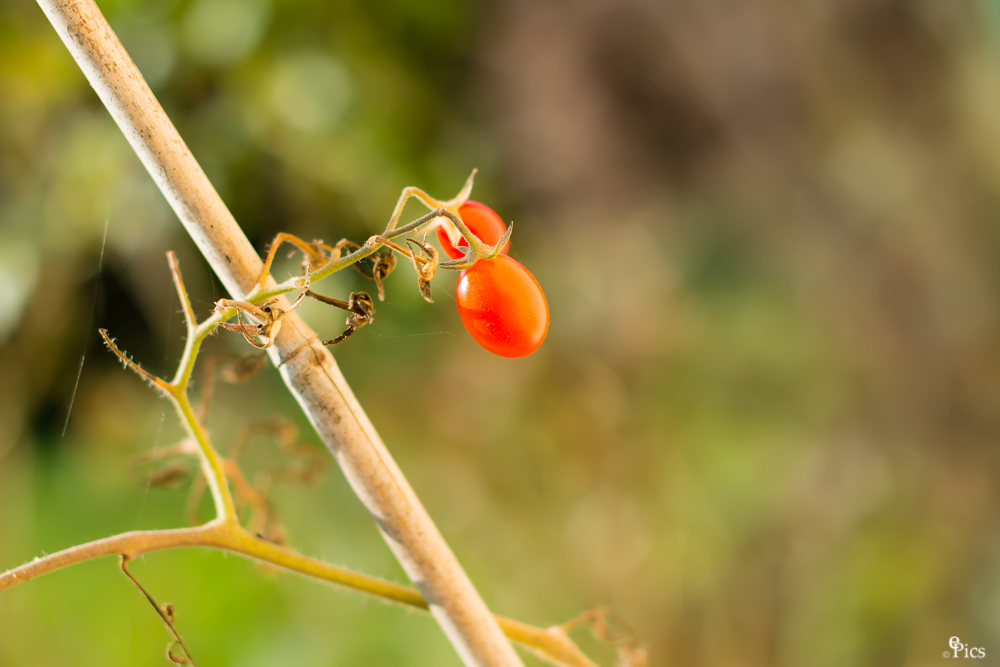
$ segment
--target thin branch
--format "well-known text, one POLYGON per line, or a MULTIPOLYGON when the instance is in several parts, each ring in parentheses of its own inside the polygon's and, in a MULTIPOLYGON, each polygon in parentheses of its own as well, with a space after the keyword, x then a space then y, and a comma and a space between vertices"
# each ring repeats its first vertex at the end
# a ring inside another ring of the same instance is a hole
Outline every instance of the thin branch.
POLYGON ((152 386, 169 395, 173 395, 173 389, 170 384, 145 370, 140 367, 138 363, 134 362, 126 353, 117 347, 115 343, 106 330, 102 328, 99 332, 108 348, 116 355, 123 365, 133 371, 152 386))
MULTIPOLYGON (((446 202, 440 201, 428 195, 422 190, 416 187, 410 186, 403 190, 390 218, 390 221, 382 235, 387 235, 395 229, 399 219, 406 204, 411 197, 417 198, 429 208, 434 209, 440 209, 446 206, 446 202)), ((431 215, 432 220, 437 215, 431 215)))
POLYGON ((178 262, 174 251, 168 251, 167 256, 168 262, 178 296, 181 302, 182 308, 184 313, 188 336, 192 335, 197 325, 197 320, 193 311, 189 296, 184 284, 178 262))
POLYGON ((232 522, 237 521, 237 513, 226 475, 223 461, 213 447, 203 426, 197 419, 192 406, 186 392, 176 396, 172 396, 176 408, 189 433, 197 442, 201 455, 202 469, 210 490, 217 513, 217 518, 232 522))
POLYGON ((414 230, 424 223, 441 216, 451 217, 448 213, 457 216, 456 211, 470 196, 477 170, 473 169, 458 195, 450 201, 441 201, 429 196, 422 190, 413 186, 405 188, 402 192, 383 235, 389 238, 414 230), (395 229, 406 203, 412 197, 417 198, 429 208, 437 210, 401 228, 395 229))
POLYGON ((189 664, 193 667, 196 667, 193 658, 188 650, 175 626, 172 606, 166 604, 161 606, 128 569, 127 565, 129 558, 123 555, 120 559, 120 568, 126 576, 144 596, 157 613, 173 637, 173 643, 168 647, 167 654, 170 661, 180 664, 189 664), (185 657, 174 656, 172 649, 174 644, 179 645, 185 657))
POLYGON ((192 528, 155 531, 131 531, 69 548, 31 561, 19 567, 0 574, 0 592, 18 584, 67 566, 108 555, 125 555, 132 558, 154 551, 187 546, 214 546, 213 539, 220 522, 216 521, 192 528))
MULTIPOLYGON (((341 258, 332 260, 321 269, 317 270, 312 278, 313 282, 317 282, 324 278, 352 265, 376 252, 380 246, 374 239, 376 237, 370 237, 366 243, 356 250, 341 258)), ((262 290, 261 293, 266 295, 266 290, 262 290)), ((252 296, 257 297, 257 293, 255 291, 252 296)))
MULTIPOLYGON (((71 565, 105 556, 118 555, 130 560, 151 552, 184 547, 203 547, 219 549, 248 557, 312 578, 340 585, 390 601, 423 610, 428 610, 428 604, 420 592, 415 589, 356 572, 312 558, 256 537, 238 525, 217 520, 197 527, 156 531, 134 531, 77 546, 36 559, 19 567, 0 574, 0 591, 71 565)), ((496 622, 508 638, 521 644, 551 664, 566 667, 597 667, 566 636, 561 628, 539 628, 496 615, 496 622)))
POLYGON ((399 228, 392 228, 391 223, 390 226, 381 236, 388 239, 392 239, 416 230, 435 219, 439 217, 444 217, 447 209, 440 207, 433 211, 399 228))
POLYGON ((301 250, 307 258, 306 265, 311 266, 319 263, 320 260, 325 259, 322 251, 329 247, 317 242, 311 244, 304 242, 296 236, 286 233, 279 233, 272 242, 265 259, 258 286, 264 288, 270 269, 278 248, 281 244, 286 242, 291 243, 301 250))

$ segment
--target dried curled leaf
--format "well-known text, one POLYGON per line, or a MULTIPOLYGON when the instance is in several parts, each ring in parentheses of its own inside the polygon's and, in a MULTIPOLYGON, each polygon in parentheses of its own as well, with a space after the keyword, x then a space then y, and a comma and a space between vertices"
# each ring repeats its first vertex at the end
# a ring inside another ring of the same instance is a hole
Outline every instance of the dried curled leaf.
POLYGON ((147 484, 151 487, 175 487, 186 481, 189 477, 190 473, 189 467, 183 463, 177 462, 162 467, 152 472, 146 479, 147 484))
POLYGON ((183 652, 183 648, 178 641, 174 640, 167 646, 166 657, 171 663, 179 665, 192 665, 195 664, 187 659, 183 652))
POLYGON ((365 326, 373 322, 374 310, 374 303, 370 296, 365 292, 352 292, 349 297, 348 302, 348 309, 351 313, 346 321, 347 325, 355 329, 365 326))
POLYGON ((219 378, 228 383, 235 384, 245 383, 255 375, 264 365, 267 359, 266 354, 257 353, 248 355, 226 355, 217 357, 215 364, 219 378))
POLYGON ((325 346, 341 342, 350 336, 357 329, 372 323, 374 316, 374 302, 366 292, 352 292, 346 302, 335 298, 326 296, 307 290, 306 295, 327 304, 346 310, 351 313, 346 320, 347 329, 341 335, 334 339, 321 343, 325 346))
POLYGON ((365 259, 359 261, 354 264, 355 269, 364 276, 375 281, 380 301, 384 301, 384 289, 383 282, 384 278, 388 276, 396 266, 396 258, 391 249, 384 248, 365 259))
POLYGON ((431 296, 431 282, 438 266, 439 255, 436 249, 430 245, 411 238, 406 242, 421 251, 424 257, 419 257, 414 250, 411 255, 411 261, 417 274, 419 291, 427 303, 433 303, 431 296))
POLYGON ((220 322, 218 326, 230 331, 241 333, 247 342, 258 349, 266 349, 272 346, 280 330, 283 318, 296 309, 309 292, 310 274, 307 267, 306 274, 301 278, 299 296, 286 308, 278 307, 279 297, 272 298, 258 305, 243 301, 222 298, 215 303, 215 311, 222 314, 230 309, 236 309, 237 323, 220 322), (250 318, 257 320, 258 324, 244 323, 243 318, 244 313, 250 318), (261 343, 254 339, 258 336, 266 338, 266 343, 261 343))
POLYGON ((579 626, 584 626, 588 628, 596 639, 614 646, 617 654, 616 667, 648 667, 648 651, 645 645, 639 642, 634 633, 620 616, 616 614, 608 607, 594 607, 556 628, 564 634, 568 634, 573 629, 579 626))

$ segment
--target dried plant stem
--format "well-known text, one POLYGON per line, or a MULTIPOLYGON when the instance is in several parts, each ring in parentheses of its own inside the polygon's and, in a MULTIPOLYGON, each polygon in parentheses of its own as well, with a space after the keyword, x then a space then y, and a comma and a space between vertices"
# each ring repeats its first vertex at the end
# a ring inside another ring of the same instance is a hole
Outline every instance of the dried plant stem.
MULTIPOLYGON (((0 574, 0 591, 71 565, 105 556, 123 556, 129 560, 151 552, 184 547, 202 547, 218 549, 245 556, 313 578, 355 589, 390 601, 425 610, 429 609, 427 603, 418 590, 317 560, 254 536, 238 524, 226 520, 219 519, 200 526, 170 530, 129 532, 80 545, 34 560, 19 567, 0 574)), ((532 651, 551 664, 569 667, 596 667, 571 641, 560 628, 542 629, 497 615, 496 621, 507 637, 532 651)))
POLYGON ((185 664, 196 667, 193 659, 174 623, 172 605, 160 605, 151 594, 128 569, 129 558, 121 555, 120 562, 120 569, 136 588, 140 591, 157 613, 173 637, 173 643, 168 647, 167 656, 170 661, 177 664, 185 664), (183 655, 176 655, 173 651, 174 646, 179 646, 183 655))
MULTIPOLYGON (((518 667, 520 660, 389 453, 342 376, 331 354, 294 312, 286 318, 270 354, 285 381, 371 515, 409 577, 416 583, 431 610, 466 666, 518 667)), ((256 288, 262 267, 261 260, 173 126, 93 0, 38 0, 38 3, 156 183, 233 298, 243 301, 256 288)), ((206 458, 206 474, 217 500, 225 500, 229 488, 220 483, 220 471, 206 458)), ((355 255, 374 252, 377 246, 367 242, 355 255)), ((183 364, 180 372, 189 374, 193 361, 183 364)))

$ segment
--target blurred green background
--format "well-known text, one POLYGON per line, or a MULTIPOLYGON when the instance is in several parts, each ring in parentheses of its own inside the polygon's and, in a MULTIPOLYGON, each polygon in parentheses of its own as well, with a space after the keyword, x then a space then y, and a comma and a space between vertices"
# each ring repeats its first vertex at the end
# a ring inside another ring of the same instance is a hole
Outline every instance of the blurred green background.
MULTIPOLYGON (((454 275, 435 279, 433 306, 420 300, 409 266, 397 268, 375 322, 335 350, 348 381, 492 609, 538 625, 562 622, 594 603, 609 603, 650 643, 652 665, 940 665, 950 637, 1000 655, 1000 55, 1000 11, 983 1, 821 0, 806 3, 613 0, 531 2, 250 0, 108 0, 100 5, 205 170, 259 251, 281 230, 312 238, 362 240, 382 226, 406 184, 450 198, 473 167, 480 169, 475 196, 518 224, 510 250, 544 285, 551 309, 550 335, 538 353, 517 362, 492 357, 466 336, 453 306, 454 275)), ((224 294, 37 6, 27 0, 6 0, 0 11, 0 569, 116 531, 183 525, 186 488, 149 489, 128 475, 129 457, 175 442, 182 433, 168 405, 116 364, 95 333, 103 325, 148 369, 164 374, 177 362, 184 330, 163 253, 177 250, 199 314, 224 294)), ((181 631, 200 666, 459 665, 431 618, 211 552, 177 551, 147 556, 132 569, 160 600, 175 603, 181 631)), ((0 666, 164 665, 165 631, 110 559, 67 569, 0 594, 0 666)), ((400 582, 407 579, 333 465, 316 487, 276 484, 272 496, 296 549, 400 582)), ((250 418, 285 415, 317 440, 272 368, 245 385, 219 387, 210 426, 221 450, 250 418)), ((306 304, 305 316, 322 335, 340 333, 344 314, 306 304)), ((345 272, 320 285, 339 297, 365 284, 345 272)), ((217 336, 209 351, 246 351, 234 336, 217 336)), ((250 472, 278 460, 261 440, 250 472)), ((585 641, 606 665, 613 654, 585 641)))

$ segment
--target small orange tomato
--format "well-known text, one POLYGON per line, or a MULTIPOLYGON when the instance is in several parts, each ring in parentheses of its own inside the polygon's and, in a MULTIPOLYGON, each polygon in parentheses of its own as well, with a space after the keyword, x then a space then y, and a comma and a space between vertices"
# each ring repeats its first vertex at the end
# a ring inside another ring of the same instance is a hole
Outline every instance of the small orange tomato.
MULTIPOLYGON (((459 214, 466 225, 473 234, 486 244, 492 246, 499 242, 506 231, 506 226, 498 214, 482 203, 470 200, 459 206, 459 214)), ((452 243, 444 229, 439 227, 437 231, 438 240, 445 253, 452 259, 458 259, 464 256, 468 243, 463 236, 459 241, 457 246, 452 243)), ((500 252, 506 254, 509 246, 509 241, 500 252)))
POLYGON ((461 272, 456 293, 456 297, 459 314, 466 329, 477 343, 490 352, 502 357, 515 358, 527 356, 536 350, 546 337, 549 321, 548 306, 542 289, 530 272, 518 262, 506 255, 499 255, 491 260, 480 260, 470 268, 461 272))

